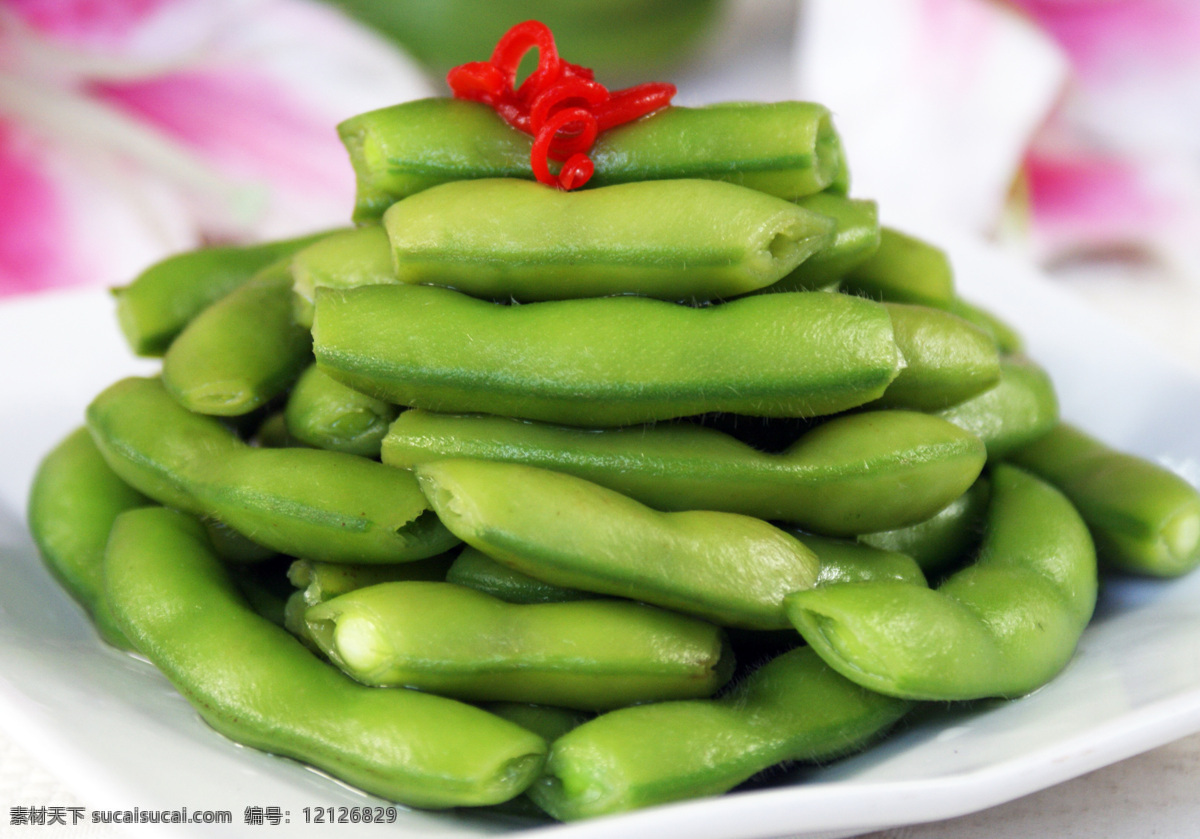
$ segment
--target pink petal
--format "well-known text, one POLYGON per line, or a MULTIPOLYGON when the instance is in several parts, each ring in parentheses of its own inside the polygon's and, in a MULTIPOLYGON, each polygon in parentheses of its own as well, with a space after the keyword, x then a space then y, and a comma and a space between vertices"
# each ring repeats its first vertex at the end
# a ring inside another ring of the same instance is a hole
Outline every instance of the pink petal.
POLYGON ((103 44, 124 39, 130 31, 142 23, 171 0, 0 0, 0 4, 11 8, 29 25, 43 34, 74 44, 103 44))
POLYGON ((1076 67, 1084 75, 1118 76, 1134 68, 1143 71, 1148 67, 1167 67, 1182 63, 1195 65, 1200 59, 1200 5, 1193 0, 1106 0, 1100 3, 1082 0, 1012 0, 1027 11, 1067 51, 1076 67))
POLYGON ((0 295, 22 293, 69 284, 76 279, 76 272, 71 265, 61 239, 64 223, 64 213, 54 187, 41 169, 40 162, 25 137, 4 122, 0 121, 0 216, 0 295))
POLYGON ((888 223, 910 223, 909 219, 943 219, 975 231, 991 230, 998 219, 1027 144, 1059 94, 1067 65, 1059 49, 1028 19, 1002 4, 973 0, 810 0, 804 4, 795 52, 800 96, 828 105, 845 140, 855 193, 876 199, 888 223))
POLYGON ((188 148, 199 153, 230 175, 274 181, 295 191, 313 193, 337 193, 350 177, 334 125, 318 120, 291 101, 287 91, 250 73, 178 72, 144 80, 90 84, 88 92, 111 105, 152 124, 188 148))
POLYGON ((1152 191, 1145 182, 1139 169, 1127 160, 1093 154, 1056 154, 1032 151, 1025 160, 1035 234, 1049 253, 1147 244, 1175 212, 1170 201, 1152 191))

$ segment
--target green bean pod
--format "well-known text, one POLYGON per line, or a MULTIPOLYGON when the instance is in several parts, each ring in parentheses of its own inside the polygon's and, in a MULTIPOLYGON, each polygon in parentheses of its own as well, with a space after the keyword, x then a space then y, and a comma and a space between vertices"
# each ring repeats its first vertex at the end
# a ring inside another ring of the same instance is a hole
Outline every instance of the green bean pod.
POLYGON ((392 249, 396 276, 402 283, 442 285, 482 298, 524 301, 559 300, 620 294, 638 294, 666 300, 708 300, 745 294, 774 283, 832 240, 834 223, 829 218, 773 196, 728 183, 700 179, 648 181, 570 192, 518 179, 480 179, 442 184, 395 203, 382 218, 392 249))
POLYGON ((887 303, 886 307, 892 319, 895 339, 905 360, 905 365, 876 405, 923 410, 940 410, 980 394, 997 383, 1000 377, 999 354, 993 338, 981 329, 954 315, 931 307, 887 303))
POLYGON ((294 321, 292 279, 285 262, 277 262, 197 316, 172 344, 163 361, 163 383, 183 406, 197 413, 224 416, 246 415, 284 391, 311 360, 311 339, 307 330, 294 321))
POLYGON ((328 376, 314 365, 301 375, 289 395, 284 417, 289 434, 309 446, 378 459, 383 439, 390 424, 400 414, 397 407, 357 391, 328 376))
POLYGON ((990 311, 967 301, 955 295, 951 300, 938 302, 934 305, 969 322, 983 330, 991 336, 1002 355, 1020 354, 1023 350, 1023 339, 1014 327, 990 311))
POLYGON ((926 585, 926 580, 922 569, 913 558, 903 553, 878 548, 848 540, 830 538, 797 531, 789 531, 807 548, 815 553, 819 562, 819 570, 816 582, 817 587, 841 584, 884 580, 926 585))
POLYGON ((557 820, 572 820, 616 813, 693 797, 723 793, 771 765, 794 760, 828 760, 857 750, 878 737, 908 711, 911 703, 867 691, 833 671, 807 647, 777 656, 719 699, 659 703, 616 710, 582 724, 553 742, 544 773, 526 793, 557 820))
POLYGON ((317 361, 325 372, 349 386, 392 403, 448 412, 480 412, 576 425, 623 425, 717 411, 766 416, 807 416, 837 412, 878 397, 897 374, 901 362, 887 311, 877 303, 843 295, 798 293, 751 296, 717 306, 695 308, 639 297, 618 297, 500 306, 442 288, 389 284, 346 290, 318 289, 314 333, 317 361))
POLYGON ((912 557, 927 575, 938 573, 970 555, 981 537, 990 493, 988 482, 982 477, 967 491, 929 519, 903 528, 860 535, 857 540, 864 545, 898 553, 912 557))
POLYGON ((878 250, 881 238, 877 206, 873 201, 849 199, 826 191, 797 200, 798 206, 834 219, 835 231, 831 241, 766 290, 771 292, 786 291, 819 290, 839 281, 847 272, 867 259, 878 250))
POLYGON ((1086 527, 1069 501, 1053 487, 1015 467, 1002 464, 991 472, 992 494, 984 539, 976 563, 948 578, 936 591, 900 582, 857 583, 796 592, 786 599, 787 614, 808 643, 831 667, 862 686, 889 695, 913 699, 952 700, 1019 696, 1042 686, 1066 666, 1094 609, 1097 586, 1095 551, 1086 527))
POLYGON ((1029 445, 1011 454, 1012 460, 1056 486, 1075 504, 1092 533, 1101 560, 1111 567, 1133 573, 1161 577, 1176 577, 1200 565, 1200 492, 1177 474, 1148 460, 1113 449, 1065 422, 1029 445))
POLYGON ((130 645, 113 620, 103 589, 103 559, 105 546, 116 517, 126 510, 152 504, 150 500, 127 484, 107 465, 85 428, 79 428, 66 437, 41 462, 34 477, 28 504, 28 525, 45 565, 64 588, 88 613, 101 637, 114 646, 128 649, 130 645))
POLYGON ((1000 359, 1000 378, 996 385, 969 399, 939 412, 940 417, 979 437, 986 445, 989 461, 1002 460, 1013 451, 1038 439, 1050 431, 1058 421, 1058 404, 1053 384, 1045 371, 1024 356, 1006 356, 1000 359))
POLYGON ((457 557, 447 572, 445 581, 482 592, 509 603, 526 604, 564 602, 594 598, 595 594, 553 585, 512 569, 495 560, 473 547, 467 546, 457 557))
POLYGON ((158 380, 130 378, 117 383, 99 395, 87 409, 88 428, 109 466, 126 482, 162 504, 221 521, 256 542, 284 554, 334 562, 386 563, 425 558, 447 550, 457 542, 430 511, 412 475, 356 456, 313 449, 261 449, 244 444, 214 418, 194 414, 179 406, 158 380))
POLYGON ((944 251, 924 241, 884 225, 881 231, 880 245, 875 253, 852 269, 843 279, 843 290, 884 301, 940 307, 955 300, 953 270, 944 251))
POLYGON ((316 287, 350 288, 365 285, 399 283, 392 257, 392 249, 382 225, 373 224, 335 233, 321 239, 296 252, 291 258, 290 269, 293 280, 293 289, 298 297, 294 310, 298 321, 306 328, 311 328, 316 287))
POLYGON ((813 586, 819 569, 816 557, 795 538, 756 518, 710 511, 660 513, 606 488, 572 476, 520 465, 466 460, 448 460, 419 465, 416 470, 421 487, 444 524, 464 541, 514 569, 559 586, 625 597, 701 617, 722 625, 763 629, 784 628, 788 623, 781 604, 786 594, 813 586))
POLYGON ((327 231, 302 237, 257 245, 201 248, 169 257, 151 266, 136 277, 130 285, 115 290, 118 322, 133 352, 145 356, 161 356, 180 332, 202 311, 242 285, 267 266, 328 235, 327 231))
POLYGON ((407 581, 444 581, 452 562, 451 555, 446 554, 415 561, 385 565, 329 563, 303 559, 293 561, 286 572, 289 582, 302 592, 305 604, 312 606, 358 589, 386 582, 407 581))
MULTIPOLYGON (((841 144, 826 108, 815 103, 783 102, 779 103, 730 103, 697 108, 670 107, 634 122, 601 133, 589 153, 595 167, 590 186, 653 180, 698 178, 728 181, 789 200, 818 192, 844 178, 845 162, 841 144)), ((530 160, 532 137, 512 128, 487 105, 439 97, 408 102, 352 117, 337 126, 357 177, 356 223, 377 219, 397 200, 437 185, 457 181, 490 178, 533 178, 530 160)))
POLYGON ((405 686, 466 700, 525 702, 600 711, 639 702, 709 696, 728 680, 734 664, 725 635, 712 624, 646 605, 609 599, 525 605, 508 603, 471 589, 439 582, 395 582, 362 588, 311 608, 305 613, 310 634, 326 655, 346 673, 362 683, 378 686, 405 686))
POLYGON ((550 425, 491 416, 436 414, 412 408, 397 417, 385 439, 382 454, 386 464, 407 469, 434 460, 458 457, 523 464, 572 474, 626 495, 660 511, 716 510, 796 523, 807 530, 833 535, 851 535, 893 528, 925 520, 963 493, 975 480, 984 464, 984 449, 978 438, 934 417, 905 411, 866 412, 833 418, 806 433, 781 454, 762 453, 714 429, 683 423, 599 430, 550 425))
POLYGON ((216 554, 225 562, 239 565, 257 565, 277 556, 277 552, 256 542, 224 523, 214 519, 206 519, 203 523, 209 536, 210 542, 216 554))
POLYGON ((592 718, 592 714, 573 709, 527 703, 489 702, 482 705, 485 710, 521 726, 539 735, 549 743, 592 718))
POLYGON ((546 742, 529 731, 476 708, 444 698, 406 690, 379 691, 357 684, 315 657, 287 633, 251 610, 209 547, 202 527, 179 512, 153 507, 124 513, 115 524, 105 560, 108 596, 119 624, 141 653, 151 660, 215 730, 242 744, 309 763, 371 793, 412 806, 436 808, 497 803, 521 793, 541 769, 546 742))

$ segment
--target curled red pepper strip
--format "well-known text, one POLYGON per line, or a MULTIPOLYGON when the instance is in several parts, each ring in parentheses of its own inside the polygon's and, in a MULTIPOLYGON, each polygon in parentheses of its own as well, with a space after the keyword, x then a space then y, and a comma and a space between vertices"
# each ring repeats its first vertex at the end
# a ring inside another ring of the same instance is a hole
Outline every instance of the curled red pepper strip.
POLYGON ((551 30, 533 19, 514 26, 500 39, 489 61, 464 64, 451 70, 446 79, 457 98, 480 102, 493 108, 511 127, 534 136, 530 163, 538 182, 568 190, 583 186, 594 173, 594 165, 587 155, 600 132, 668 106, 677 89, 669 83, 648 83, 612 92, 594 80, 593 70, 560 59, 551 30), (518 87, 514 88, 519 65, 526 54, 535 47, 539 53, 538 68, 518 87), (549 170, 550 158, 564 163, 556 179, 549 170))
POLYGON ((538 67, 516 92, 517 97, 526 101, 547 85, 553 83, 561 75, 562 67, 552 32, 541 21, 529 20, 512 27, 499 41, 492 55, 491 63, 503 73, 510 89, 514 87, 519 64, 529 50, 537 48, 539 52, 538 67))
MULTIPOLYGON (((535 137, 531 154, 531 162, 534 173, 538 181, 546 185, 557 186, 567 189, 561 178, 557 178, 550 172, 548 162, 551 146, 560 130, 571 127, 577 132, 573 138, 574 144, 589 149, 599 131, 594 115, 582 108, 566 108, 554 114, 535 137)), ((590 176, 590 171, 580 180, 583 171, 578 162, 572 166, 570 178, 574 187, 582 186, 590 176)), ((577 151, 571 159, 582 154, 577 151)))
POLYGON ((559 186, 563 189, 569 191, 582 186, 589 180, 594 171, 594 164, 585 154, 575 154, 564 163, 559 175, 559 186))
POLYGON ((493 106, 499 99, 505 88, 505 80, 502 72, 489 62, 471 62, 452 69, 448 75, 448 82, 457 98, 483 102, 493 106))
POLYGON ((555 108, 571 100, 581 100, 593 109, 602 104, 610 97, 608 91, 597 83, 576 77, 571 77, 562 80, 544 90, 533 100, 530 112, 530 121, 531 133, 538 134, 555 108))
POLYGON ((667 106, 677 90, 673 84, 656 82, 643 84, 612 92, 608 100, 595 108, 595 114, 601 131, 632 121, 667 106))

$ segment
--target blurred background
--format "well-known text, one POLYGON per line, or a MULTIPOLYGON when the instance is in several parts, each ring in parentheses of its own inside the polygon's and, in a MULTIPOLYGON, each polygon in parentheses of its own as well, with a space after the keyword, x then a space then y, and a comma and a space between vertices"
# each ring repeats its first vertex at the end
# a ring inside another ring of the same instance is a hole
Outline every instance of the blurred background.
POLYGON ((553 27, 564 58, 590 66, 609 87, 656 79, 676 82, 681 105, 728 100, 815 99, 831 107, 847 144, 855 196, 878 199, 884 222, 918 232, 928 223, 951 224, 1015 250, 1200 371, 1200 338, 1191 326, 1200 309, 1200 5, 1190 0, 327 0, 0 0, 0 296, 82 285, 118 286, 161 256, 212 241, 255 241, 346 223, 351 205, 352 173, 332 128, 341 118, 398 101, 445 93, 444 72, 454 64, 486 58, 500 35, 514 22, 537 17, 553 27))

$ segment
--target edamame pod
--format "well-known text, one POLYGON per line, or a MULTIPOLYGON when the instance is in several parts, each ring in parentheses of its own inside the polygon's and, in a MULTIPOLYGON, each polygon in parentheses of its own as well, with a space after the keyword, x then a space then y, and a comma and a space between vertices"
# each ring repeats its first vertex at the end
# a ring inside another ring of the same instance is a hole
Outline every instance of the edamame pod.
POLYGON ((118 323, 132 350, 139 355, 158 356, 163 354, 177 335, 202 311, 250 279, 261 270, 307 245, 328 235, 328 231, 301 237, 258 245, 202 248, 169 257, 147 268, 130 285, 115 290, 118 323))
POLYGON ((319 562, 303 559, 292 562, 287 571, 287 577, 291 584, 302 591, 305 603, 310 606, 321 603, 357 589, 386 582, 407 581, 444 581, 452 562, 450 555, 440 555, 421 560, 385 565, 373 565, 319 562))
POLYGON ((594 594, 552 585, 512 569, 492 559, 477 549, 467 546, 458 556, 448 570, 445 581, 483 592, 506 602, 524 604, 563 602, 593 598, 594 594))
POLYGON ((1059 488, 1075 504, 1091 532, 1102 560, 1112 567, 1134 573, 1165 577, 1179 576, 1200 565, 1200 493, 1180 476, 1151 461, 1115 450, 1070 425, 1061 423, 1040 439, 1011 454, 1013 460, 1059 488))
POLYGON ((484 709, 496 715, 515 723, 539 735, 549 743, 591 718, 591 714, 572 709, 526 703, 492 702, 483 704, 484 709))
POLYGON ((930 307, 887 303, 886 307, 892 319, 895 339, 905 360, 905 365, 876 405, 922 410, 939 410, 961 402, 983 392, 1000 380, 999 354, 995 343, 987 333, 956 316, 930 307))
POLYGON ((900 411, 865 412, 831 419, 803 435, 781 454, 762 453, 714 429, 683 423, 600 430, 564 427, 491 416, 436 414, 412 408, 399 416, 385 438, 382 455, 386 464, 407 469, 434 460, 459 457, 517 463, 573 474, 626 495, 660 511, 718 510, 795 523, 807 530, 833 535, 851 535, 893 528, 927 519, 959 496, 976 480, 986 458, 982 443, 972 435, 929 415, 900 411))
POLYGON ((796 538, 817 556, 819 563, 819 570, 816 582, 817 587, 840 584, 886 580, 922 585, 927 585, 921 568, 913 558, 899 552, 877 548, 851 541, 818 536, 801 532, 791 531, 796 538))
POLYGON ((172 509, 150 508, 123 513, 115 525, 106 556, 107 591, 118 622, 142 654, 153 662, 214 729, 239 743, 309 763, 371 793, 412 806, 436 808, 497 803, 519 794, 537 776, 544 759, 545 741, 527 730, 466 704, 409 690, 380 691, 359 685, 315 657, 285 631, 252 612, 209 547, 203 530, 196 521, 172 509))
POLYGON ((448 553, 425 559, 399 563, 368 565, 361 564, 316 562, 311 560, 295 560, 288 569, 287 578, 297 589, 288 597, 285 605, 283 625, 300 640, 315 651, 320 652, 305 620, 305 614, 308 608, 354 590, 381 583, 410 580, 445 581, 451 563, 448 553))
POLYGON ((190 323, 170 347, 163 361, 163 383, 175 398, 188 410, 209 415, 232 416, 248 414, 285 390, 311 360, 311 339, 308 331, 293 320, 292 279, 285 262, 278 262, 259 273, 256 277, 204 311, 190 323))
POLYGON ((788 623, 781 604, 786 594, 813 586, 818 572, 817 558, 793 537, 756 518, 709 511, 660 513, 622 495, 573 476, 520 465, 466 460, 448 460, 419 465, 416 470, 423 491, 445 525, 464 541, 514 569, 559 586, 621 596, 702 617, 722 625, 763 629, 784 628, 788 623))
POLYGON ((1095 551, 1086 527, 1069 501, 1053 487, 1015 467, 1002 464, 991 472, 992 494, 982 548, 974 564, 948 578, 937 590, 895 582, 849 584, 795 592, 786 598, 786 612, 803 637, 830 666, 861 686, 889 695, 913 699, 954 700, 1020 696, 1046 683, 1068 663, 1094 609, 1097 585, 1095 551))
POLYGON ((412 475, 356 456, 313 449, 264 449, 246 446, 214 418, 188 412, 170 397, 158 380, 130 378, 113 385, 94 400, 87 412, 89 430, 108 464, 124 480, 160 503, 218 520, 263 545, 285 554, 333 562, 389 563, 429 557, 453 547, 456 541, 429 509, 412 475))
POLYGON ((903 528, 860 535, 859 542, 879 549, 897 552, 912 557, 927 575, 939 573, 957 561, 962 560, 970 555, 982 534, 989 496, 989 484, 982 477, 966 492, 929 519, 903 528))
POLYGON ((328 374, 350 386, 392 403, 450 412, 481 412, 576 425, 624 425, 715 411, 767 416, 807 416, 837 412, 878 397, 897 374, 901 362, 886 309, 870 301, 844 295, 803 293, 760 295, 700 309, 645 298, 619 297, 501 306, 441 288, 390 284, 346 290, 318 289, 314 337, 318 362, 328 374))
POLYGON ((466 700, 530 702, 589 710, 602 710, 640 702, 709 696, 728 680, 734 665, 725 634, 712 624, 642 604, 607 599, 525 605, 507 603, 480 592, 445 582, 395 582, 362 588, 309 609, 305 615, 311 636, 330 659, 354 679, 374 686, 405 686, 466 700))
POLYGON ((352 389, 332 378, 313 365, 301 375, 289 395, 284 415, 289 434, 310 446, 366 457, 379 458, 382 441, 390 424, 400 414, 397 407, 352 389))
POLYGON ((557 820, 572 820, 603 815, 689 798, 722 793, 770 766, 789 760, 826 760, 855 751, 876 739, 910 709, 909 702, 870 692, 838 675, 807 648, 794 650, 774 658, 719 699, 660 703, 616 710, 586 722, 553 742, 544 773, 526 793, 557 820))
POLYGON ((648 181, 570 192, 515 178, 457 181, 430 188, 394 204, 382 218, 392 249, 396 277, 402 282, 447 286, 481 298, 524 301, 559 300, 621 294, 637 294, 668 300, 707 300, 745 294, 774 283, 832 240, 833 220, 770 195, 727 183, 698 179, 648 181))
POLYGON ((843 289, 878 300, 938 307, 950 303, 954 298, 954 284, 952 267, 944 251, 924 241, 884 225, 881 231, 880 245, 875 253, 850 271, 843 279, 843 289))
POLYGON ((837 282, 850 270, 868 258, 878 250, 881 238, 876 202, 851 199, 827 191, 799 199, 797 205, 830 218, 835 221, 835 232, 831 241, 766 290, 771 291, 818 290, 837 282))
MULTIPOLYGON (((819 192, 845 176, 845 162, 841 144, 825 106, 803 102, 732 103, 696 108, 672 107, 600 134, 589 154, 595 167, 590 186, 663 179, 703 178, 728 181, 789 200, 819 192)), ((357 177, 356 223, 377 219, 394 202, 425 189, 449 182, 487 178, 534 178, 529 161, 533 138, 508 126, 489 106, 455 99, 439 98, 413 101, 354 116, 337 126, 357 177)))
POLYGON ((373 224, 332 234, 319 240, 300 250, 292 258, 290 264, 294 290, 301 302, 293 308, 298 321, 307 328, 312 327, 312 305, 317 287, 349 288, 364 285, 398 283, 392 257, 392 250, 386 232, 381 225, 373 224))
POLYGON ((33 480, 28 505, 28 520, 30 531, 46 566, 65 589, 86 611, 103 639, 114 646, 129 649, 129 643, 113 620, 103 589, 103 559, 105 546, 116 517, 126 510, 152 504, 150 500, 120 479, 106 463, 85 428, 79 428, 64 439, 41 462, 33 480))
POLYGON ((992 337, 1002 355, 1020 354, 1023 349, 1023 341, 1016 329, 995 314, 956 295, 950 301, 937 303, 936 307, 956 315, 982 329, 992 337))
POLYGON ((1058 421, 1058 404, 1052 382, 1046 372, 1030 360, 1021 356, 1005 356, 1000 361, 1000 378, 996 385, 969 399, 939 412, 940 417, 979 437, 986 444, 989 460, 1000 460, 1016 449, 1028 444, 1049 432, 1058 421))
POLYGON ((212 546, 217 555, 226 562, 241 565, 256 565, 277 556, 277 552, 255 542, 222 522, 212 519, 203 521, 212 546))

